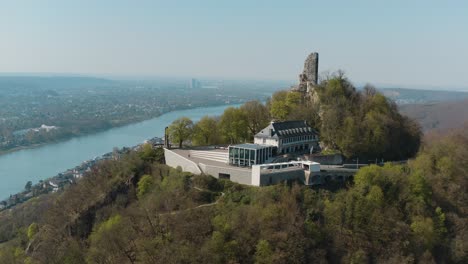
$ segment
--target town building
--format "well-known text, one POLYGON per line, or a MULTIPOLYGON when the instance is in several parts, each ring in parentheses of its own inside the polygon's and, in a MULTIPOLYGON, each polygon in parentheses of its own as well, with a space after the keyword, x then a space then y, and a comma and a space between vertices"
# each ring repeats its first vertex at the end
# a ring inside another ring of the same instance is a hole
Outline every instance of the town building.
POLYGON ((270 125, 263 129, 254 136, 254 143, 261 145, 271 145, 277 148, 273 155, 292 153, 310 153, 319 149, 319 137, 317 131, 309 126, 306 121, 285 121, 283 122, 271 122, 270 125))

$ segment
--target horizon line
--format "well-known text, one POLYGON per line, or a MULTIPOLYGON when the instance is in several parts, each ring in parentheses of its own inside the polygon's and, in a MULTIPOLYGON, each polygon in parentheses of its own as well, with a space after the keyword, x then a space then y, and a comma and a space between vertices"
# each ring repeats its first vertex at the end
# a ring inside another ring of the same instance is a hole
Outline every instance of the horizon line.
MULTIPOLYGON (((297 83, 297 80, 261 78, 243 77, 204 76, 173 75, 141 74, 118 74, 96 73, 81 73, 59 72, 0 72, 0 77, 66 77, 98 78, 112 80, 130 81, 143 80, 147 81, 152 80, 164 79, 185 80, 196 79, 203 80, 242 81, 257 81, 280 82, 291 82, 292 85, 297 83)), ((468 92, 468 86, 451 85, 447 85, 442 88, 438 84, 437 86, 420 84, 416 85, 393 84, 385 83, 375 83, 363 81, 356 81, 350 80, 352 84, 358 88, 362 88, 368 84, 375 86, 378 89, 411 89, 418 90, 441 91, 468 92)))

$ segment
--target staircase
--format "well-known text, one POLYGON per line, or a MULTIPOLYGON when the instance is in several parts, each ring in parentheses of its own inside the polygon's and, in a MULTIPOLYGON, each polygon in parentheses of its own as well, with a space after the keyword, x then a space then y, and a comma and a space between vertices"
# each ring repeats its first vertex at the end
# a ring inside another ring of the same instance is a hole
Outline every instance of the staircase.
POLYGON ((228 163, 228 153, 219 152, 209 151, 203 151, 191 150, 189 153, 190 157, 207 160, 225 163, 228 163))

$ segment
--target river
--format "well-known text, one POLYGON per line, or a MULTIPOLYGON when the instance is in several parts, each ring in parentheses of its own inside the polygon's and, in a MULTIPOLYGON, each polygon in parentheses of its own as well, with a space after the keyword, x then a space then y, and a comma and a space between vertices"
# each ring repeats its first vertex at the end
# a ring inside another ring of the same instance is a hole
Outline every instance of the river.
POLYGON ((187 110, 173 111, 152 119, 108 130, 90 135, 73 138, 69 140, 58 143, 50 144, 35 148, 21 150, 0 156, 0 200, 7 198, 10 194, 14 194, 23 190, 27 181, 32 181, 34 184, 43 179, 54 176, 61 172, 74 167, 85 161, 109 152, 115 147, 133 146, 141 143, 145 140, 156 136, 163 137, 164 133, 164 128, 178 118, 184 116, 191 118, 194 122, 206 115, 212 116, 221 115, 226 108, 230 106, 240 106, 238 105, 224 105, 226 106, 208 107, 203 107, 187 110))

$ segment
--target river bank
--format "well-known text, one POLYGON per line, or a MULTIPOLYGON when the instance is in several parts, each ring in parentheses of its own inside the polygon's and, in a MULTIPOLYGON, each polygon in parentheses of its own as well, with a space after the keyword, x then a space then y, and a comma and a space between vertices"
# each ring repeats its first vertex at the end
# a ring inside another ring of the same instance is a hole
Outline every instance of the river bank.
POLYGON ((200 105, 192 107, 192 106, 186 107, 188 106, 181 106, 171 110, 162 112, 157 115, 149 116, 145 118, 139 118, 129 121, 119 123, 115 123, 105 128, 95 129, 78 133, 71 133, 71 132, 67 135, 58 139, 54 139, 43 142, 31 144, 32 145, 24 145, 13 147, 14 148, 4 149, 0 148, 0 156, 15 152, 28 149, 32 149, 52 144, 54 144, 66 141, 76 137, 80 137, 94 134, 106 131, 112 129, 126 126, 153 119, 165 114, 172 112, 199 108, 223 106, 227 104, 207 104, 209 105, 200 106, 200 105))
POLYGON ((29 180, 33 184, 74 167, 84 161, 89 160, 109 152, 115 147, 120 148, 138 145, 149 138, 159 137, 163 137, 164 133, 164 128, 178 118, 184 116, 190 118, 195 122, 199 120, 205 115, 214 116, 221 115, 227 107, 234 106, 239 106, 239 104, 234 105, 225 105, 213 107, 202 107, 169 112, 155 118, 89 135, 74 138, 61 142, 52 144, 48 144, 34 148, 20 150, 0 156, 0 180, 3 182, 0 185, 0 200, 22 191, 29 180))
POLYGON ((74 184, 77 180, 84 176, 86 172, 90 171, 93 166, 97 163, 104 160, 118 160, 123 155, 129 152, 138 150, 145 142, 153 145, 153 147, 158 146, 160 147, 164 144, 163 139, 156 137, 147 140, 143 143, 129 148, 125 147, 121 149, 115 149, 111 152, 106 153, 101 156, 85 161, 78 165, 49 178, 41 180, 37 184, 25 187, 25 190, 12 195, 4 200, 0 200, 0 212, 6 210, 40 195, 58 191, 63 189, 67 186, 74 184))

